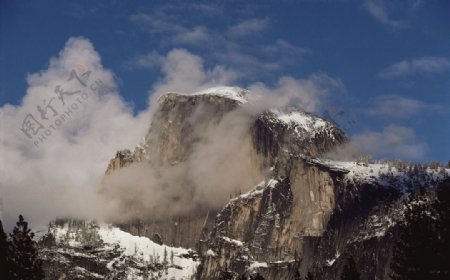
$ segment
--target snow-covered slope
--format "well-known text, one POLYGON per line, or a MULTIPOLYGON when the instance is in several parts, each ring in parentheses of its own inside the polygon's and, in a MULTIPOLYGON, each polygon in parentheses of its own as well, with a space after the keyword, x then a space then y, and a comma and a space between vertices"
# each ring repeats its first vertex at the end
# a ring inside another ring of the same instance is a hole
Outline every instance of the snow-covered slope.
POLYGON ((284 123, 289 126, 293 126, 295 131, 299 137, 304 138, 308 136, 312 138, 325 133, 327 136, 334 137, 332 130, 336 128, 334 125, 327 121, 312 114, 303 111, 298 109, 291 108, 290 110, 273 109, 269 111, 274 114, 279 121, 284 123))
POLYGON ((145 237, 134 236, 115 227, 107 224, 99 224, 92 222, 69 221, 62 223, 52 224, 47 235, 43 236, 40 243, 44 248, 40 253, 54 266, 46 269, 47 278, 64 274, 70 277, 80 277, 84 279, 154 279, 190 279, 195 274, 198 264, 196 253, 190 249, 176 248, 158 244, 145 237))

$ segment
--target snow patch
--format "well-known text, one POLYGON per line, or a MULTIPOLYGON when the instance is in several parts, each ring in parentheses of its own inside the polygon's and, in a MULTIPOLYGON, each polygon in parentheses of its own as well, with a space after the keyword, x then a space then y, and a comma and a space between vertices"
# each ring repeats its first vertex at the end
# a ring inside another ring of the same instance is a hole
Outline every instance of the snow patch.
POLYGON ((242 242, 238 240, 229 238, 230 237, 222 236, 222 239, 229 243, 233 244, 239 247, 242 247, 244 245, 243 242, 242 242))
POLYGON ((327 266, 332 266, 335 262, 340 256, 340 254, 338 251, 335 253, 335 257, 333 259, 327 260, 326 261, 327 266))
POLYGON ((295 111, 285 112, 278 109, 273 109, 269 111, 274 114, 278 120, 285 124, 289 126, 293 126, 296 133, 303 139, 310 138, 314 138, 318 135, 322 133, 326 133, 330 137, 334 139, 334 135, 332 132, 333 125, 322 119, 312 114, 301 111, 295 111))
POLYGON ((216 254, 213 250, 209 249, 208 249, 206 253, 207 256, 214 257, 216 256, 216 254))
POLYGON ((241 195, 230 200, 230 202, 234 202, 238 200, 245 199, 249 199, 262 194, 266 188, 274 188, 279 181, 274 179, 270 179, 268 180, 264 180, 257 184, 253 189, 248 192, 241 195))
POLYGON ((243 89, 239 87, 226 87, 222 86, 224 87, 214 87, 203 90, 198 92, 187 94, 186 93, 174 92, 175 93, 181 95, 199 96, 200 95, 211 95, 223 97, 234 100, 238 101, 240 103, 244 103, 248 102, 247 98, 245 97, 249 94, 249 90, 243 89))
POLYGON ((250 271, 260 268, 268 268, 268 264, 265 262, 258 262, 254 261, 256 262, 252 262, 248 269, 250 271))

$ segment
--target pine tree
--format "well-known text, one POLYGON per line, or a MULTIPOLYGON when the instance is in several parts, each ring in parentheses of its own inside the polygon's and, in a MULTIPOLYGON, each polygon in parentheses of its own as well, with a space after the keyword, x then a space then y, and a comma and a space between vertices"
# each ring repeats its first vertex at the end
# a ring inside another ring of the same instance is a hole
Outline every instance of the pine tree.
POLYGON ((37 245, 35 241, 33 241, 34 234, 28 228, 28 224, 24 219, 22 215, 19 215, 19 221, 17 222, 12 234, 10 234, 9 247, 10 258, 9 259, 8 264, 10 272, 14 279, 27 280, 43 279, 44 277, 42 267, 42 263, 38 258, 37 245))
POLYGON ((7 236, 3 229, 2 223, 0 219, 0 278, 3 279, 9 279, 11 278, 9 274, 8 267, 8 258, 7 260, 8 252, 8 247, 7 236))
POLYGON ((353 257, 349 257, 346 261, 346 263, 341 274, 341 280, 359 280, 360 278, 359 272, 358 271, 356 267, 356 264, 353 257))

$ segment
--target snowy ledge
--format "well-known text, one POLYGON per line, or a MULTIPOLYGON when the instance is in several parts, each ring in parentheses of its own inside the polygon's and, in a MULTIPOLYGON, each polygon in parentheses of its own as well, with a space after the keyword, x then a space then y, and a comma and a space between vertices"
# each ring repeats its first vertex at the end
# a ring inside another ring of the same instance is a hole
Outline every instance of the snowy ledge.
POLYGON ((241 195, 230 200, 230 202, 234 202, 238 200, 245 199, 253 198, 254 197, 262 194, 266 188, 274 188, 275 186, 279 181, 274 179, 270 179, 268 180, 264 180, 257 184, 253 189, 248 192, 241 195))
POLYGON ((171 93, 184 96, 194 96, 209 95, 218 96, 226 98, 237 101, 242 104, 248 102, 247 97, 247 96, 250 92, 248 90, 238 87, 212 87, 198 92, 190 93, 173 92, 167 93, 161 96, 164 96, 171 93))
POLYGON ((327 167, 331 169, 346 171, 345 180, 349 182, 360 183, 367 182, 372 183, 376 183, 381 186, 390 187, 398 187, 407 185, 413 182, 417 185, 430 185, 432 186, 439 182, 441 182, 450 176, 450 169, 440 167, 436 169, 428 168, 424 170, 411 173, 408 169, 412 169, 412 166, 406 166, 404 170, 400 170, 392 164, 386 163, 366 163, 351 161, 340 161, 325 159, 317 159, 309 159, 310 162, 319 164, 327 167))

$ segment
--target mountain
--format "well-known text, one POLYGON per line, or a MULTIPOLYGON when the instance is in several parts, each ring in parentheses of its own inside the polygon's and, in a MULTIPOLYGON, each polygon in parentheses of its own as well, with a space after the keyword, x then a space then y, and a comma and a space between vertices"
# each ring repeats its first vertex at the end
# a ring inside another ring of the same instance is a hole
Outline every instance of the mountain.
POLYGON ((87 269, 92 279, 112 276, 144 279, 151 270, 155 279, 187 279, 194 276, 199 279, 232 279, 258 274, 267 279, 296 279, 310 272, 318 279, 337 279, 349 255, 354 258, 362 279, 387 279, 392 252, 392 245, 397 236, 397 225, 403 218, 405 198, 411 190, 422 186, 431 190, 448 178, 450 170, 439 166, 433 168, 399 162, 368 163, 326 159, 328 153, 350 141, 344 132, 328 121, 298 108, 289 107, 261 109, 249 91, 239 88, 219 87, 192 94, 168 93, 159 98, 148 133, 133 151, 125 150, 117 152, 107 168, 101 191, 106 197, 118 201, 123 217, 112 226, 84 223, 74 231, 67 230, 67 223, 53 224, 48 238, 53 247, 42 245, 49 264, 63 257, 69 259, 60 271, 87 269), (172 266, 160 259, 149 264, 149 256, 160 255, 162 248, 174 251, 176 258, 172 266), (88 243, 74 243, 85 231, 94 232, 95 246, 88 243), (84 266, 76 263, 80 257, 84 266), (191 249, 174 249, 180 247, 191 249))

